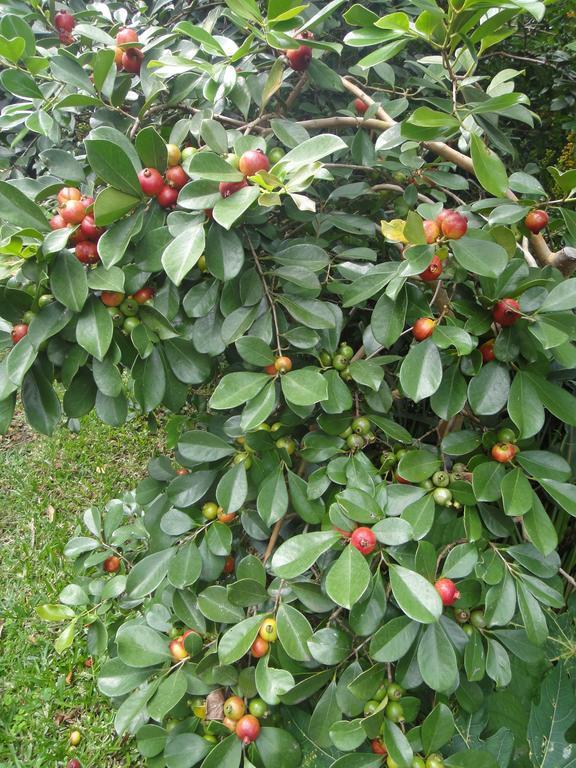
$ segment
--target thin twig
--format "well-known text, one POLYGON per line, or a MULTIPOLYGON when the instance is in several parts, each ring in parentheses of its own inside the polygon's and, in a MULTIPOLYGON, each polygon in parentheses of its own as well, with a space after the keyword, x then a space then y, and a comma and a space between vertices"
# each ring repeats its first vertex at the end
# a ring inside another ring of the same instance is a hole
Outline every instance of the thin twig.
POLYGON ((576 589, 576 581, 574 578, 561 568, 559 568, 559 572, 562 577, 574 588, 576 589))
POLYGON ((266 549, 262 558, 262 562, 265 564, 271 555, 273 551, 277 541, 282 526, 284 522, 284 516, 275 523, 275 524, 270 536, 266 549))
POLYGON ((274 299, 271 293, 264 274, 262 267, 255 249, 249 236, 247 238, 252 255, 254 259, 255 266, 261 280, 266 297, 271 311, 276 339, 276 344, 278 355, 281 356, 282 352, 278 322, 275 303, 274 299))

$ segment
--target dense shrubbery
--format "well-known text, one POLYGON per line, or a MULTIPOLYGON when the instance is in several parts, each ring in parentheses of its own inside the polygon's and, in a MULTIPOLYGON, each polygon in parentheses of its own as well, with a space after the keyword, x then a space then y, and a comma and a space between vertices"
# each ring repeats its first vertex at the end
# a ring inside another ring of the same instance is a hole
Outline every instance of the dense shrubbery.
POLYGON ((119 426, 134 409, 173 411, 168 427, 175 457, 157 457, 137 490, 84 513, 84 526, 64 552, 74 563, 74 582, 38 612, 48 621, 66 621, 55 645, 63 653, 78 637, 101 662, 99 689, 115 703, 117 733, 134 733, 149 766, 370 768, 387 762, 388 768, 566 767, 573 764, 573 615, 565 607, 565 587, 575 584, 558 555, 558 534, 576 512, 571 463, 561 456, 561 430, 576 426, 576 399, 573 394, 576 218, 570 206, 576 171, 551 168, 541 180, 523 166, 516 128, 535 125, 528 96, 515 90, 513 69, 483 77, 482 56, 529 18, 540 22, 544 5, 468 1, 443 8, 408 3, 388 14, 377 2, 347 7, 339 0, 309 8, 284 0, 226 0, 226 4, 175 8, 162 2, 130 14, 118 5, 55 9, 15 2, 0 21, 1 84, 8 98, 0 119, 7 169, 0 184, 0 339, 8 351, 0 364, 0 424, 8 429, 19 391, 31 427, 50 435, 65 417, 76 420, 95 409, 102 421, 119 426), (563 200, 546 197, 552 179, 563 200))

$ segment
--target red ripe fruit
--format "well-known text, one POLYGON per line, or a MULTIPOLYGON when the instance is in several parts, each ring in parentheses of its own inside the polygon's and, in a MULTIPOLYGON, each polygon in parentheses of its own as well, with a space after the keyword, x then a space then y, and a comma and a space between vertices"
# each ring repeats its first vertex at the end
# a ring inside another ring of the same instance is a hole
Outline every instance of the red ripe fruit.
POLYGON ((151 197, 159 194, 164 187, 164 181, 161 174, 155 168, 144 168, 138 175, 138 179, 142 190, 144 194, 151 197))
POLYGON ((64 205, 68 200, 81 200, 82 197, 79 189, 72 187, 63 187, 59 192, 57 196, 57 201, 60 206, 64 205))
POLYGON ((307 70, 312 59, 312 51, 310 47, 306 45, 302 45, 296 49, 287 49, 286 54, 290 67, 295 71, 301 72, 307 70))
POLYGON ((270 375, 275 376, 278 372, 276 369, 275 364, 270 364, 264 368, 265 372, 270 375))
POLYGON ((492 447, 491 452, 492 458, 499 463, 507 463, 513 459, 517 452, 517 447, 512 443, 497 443, 492 447))
POLYGON ((81 223, 80 230, 86 239, 97 241, 105 231, 105 229, 95 225, 94 218, 91 214, 87 214, 81 223))
POLYGON ((270 163, 266 154, 260 149, 250 150, 243 153, 239 160, 239 170, 246 176, 252 176, 261 170, 268 171, 270 167, 270 163))
POLYGON ((441 228, 442 223, 445 218, 453 213, 453 211, 449 209, 442 209, 438 215, 437 216, 435 220, 438 226, 441 228))
POLYGON ((431 336, 437 323, 432 319, 427 317, 423 317, 416 320, 413 326, 412 331, 414 338, 419 341, 422 341, 431 336))
POLYGON ((187 475, 189 474, 189 470, 185 468, 181 467, 176 470, 176 475, 181 476, 187 475))
POLYGON ((81 263, 89 265, 98 263, 100 260, 97 249, 97 245, 95 242, 86 240, 78 243, 75 247, 75 253, 76 257, 81 263))
POLYGON ((66 31, 61 31, 59 34, 59 40, 63 45, 68 46, 74 43, 75 39, 71 33, 66 31))
POLYGON ((167 169, 165 176, 166 183, 178 190, 185 186, 189 179, 188 176, 180 165, 176 165, 167 169))
POLYGON ((258 737, 260 733, 260 724, 258 719, 252 715, 248 714, 243 716, 237 723, 235 732, 239 739, 246 745, 247 745, 255 741, 258 737))
POLYGON ((124 27, 119 30, 115 38, 117 45, 138 42, 138 33, 133 29, 124 27))
POLYGON ((65 228, 68 224, 66 222, 60 214, 55 214, 50 220, 49 224, 52 230, 56 230, 65 228))
POLYGON ((121 562, 119 557, 113 555, 105 559, 103 563, 103 568, 105 572, 112 573, 116 572, 120 567, 121 562))
POLYGON ((490 339, 479 346, 479 350, 482 356, 483 364, 494 360, 495 358, 494 347, 495 339, 490 339))
POLYGON ((434 585, 436 590, 440 596, 444 606, 451 606, 455 601, 459 599, 460 594, 455 584, 452 580, 446 578, 442 578, 437 580, 434 585))
POLYGON ((67 200, 59 212, 62 217, 67 224, 79 224, 84 218, 86 214, 85 208, 80 200, 67 200))
POLYGON ((511 326, 519 319, 520 306, 518 302, 511 298, 505 298, 497 302, 492 311, 492 314, 494 321, 504 327, 511 326))
POLYGON ((138 74, 140 71, 141 65, 144 55, 140 49, 134 48, 130 48, 125 50, 122 56, 122 65, 125 71, 134 74, 138 74))
POLYGON ((547 212, 543 210, 537 209, 529 212, 524 221, 526 226, 533 234, 537 234, 548 225, 549 217, 547 212))
POLYGON ((67 768, 82 768, 81 764, 79 760, 75 758, 69 760, 67 764, 67 768))
POLYGON ((466 233, 468 226, 468 221, 466 217, 457 212, 453 211, 446 215, 442 220, 441 227, 443 235, 449 239, 459 239, 466 233))
POLYGON ((240 190, 248 185, 246 181, 243 180, 238 182, 220 182, 219 187, 219 191, 222 197, 226 198, 240 190))
POLYGON ((367 555, 373 552, 376 546, 376 536, 370 527, 358 527, 353 532, 350 538, 351 545, 364 555, 367 555))
POLYGON ((105 306, 112 307, 116 307, 121 305, 125 298, 125 293, 119 292, 103 291, 100 297, 102 302, 105 306))
POLYGON ((234 572, 235 568, 235 562, 234 557, 231 555, 226 558, 223 570, 224 574, 228 575, 234 572))
POLYGON ((367 104, 360 98, 356 98, 354 101, 354 105, 355 109, 358 114, 363 114, 369 109, 368 104, 367 104))
POLYGON ((269 647, 269 643, 265 640, 259 636, 258 636, 252 645, 250 650, 252 655, 255 658, 260 658, 264 656, 268 653, 269 647))
POLYGON ((432 244, 437 240, 440 235, 440 228, 437 222, 433 220, 423 220, 423 227, 426 238, 426 244, 432 244))
POLYGON ((13 343, 16 344, 25 336, 27 335, 29 328, 28 324, 23 323, 14 325, 11 332, 11 338, 13 343))
POLYGON ((438 279, 442 273, 443 269, 442 263, 438 256, 435 254, 429 266, 419 275, 422 280, 427 281, 432 281, 438 279))
POLYGON ((56 28, 59 32, 71 32, 74 28, 76 24, 75 19, 73 15, 67 11, 60 11, 55 14, 54 20, 54 24, 56 28))
POLYGON ((93 206, 94 202, 94 198, 90 196, 81 196, 80 201, 86 210, 92 206, 93 206))
MULTIPOLYGON (((86 236, 82 232, 80 227, 76 227, 74 231, 69 235, 68 242, 69 244, 74 245, 78 244, 78 243, 86 240, 86 236)), ((71 225, 67 225, 69 229, 73 226, 71 225)))
POLYGON ((372 752, 376 754, 387 755, 388 753, 386 748, 383 742, 378 739, 373 739, 371 742, 371 746, 372 752))
POLYGON ((143 304, 151 300, 154 296, 155 292, 153 288, 149 287, 143 287, 134 293, 132 297, 138 304, 143 304))
POLYGON ((178 190, 174 188, 167 185, 164 185, 160 192, 157 194, 156 198, 160 206, 164 208, 169 208, 173 207, 176 203, 178 198, 178 190))

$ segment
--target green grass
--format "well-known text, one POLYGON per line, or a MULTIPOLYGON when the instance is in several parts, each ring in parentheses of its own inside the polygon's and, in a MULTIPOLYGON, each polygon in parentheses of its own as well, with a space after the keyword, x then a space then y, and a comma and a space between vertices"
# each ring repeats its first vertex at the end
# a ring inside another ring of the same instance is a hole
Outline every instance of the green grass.
POLYGON ((62 555, 63 546, 80 526, 83 510, 90 505, 97 506, 131 488, 144 475, 149 458, 162 450, 159 437, 150 434, 144 421, 134 420, 120 429, 107 428, 92 415, 83 420, 80 434, 74 434, 62 427, 51 439, 32 435, 22 421, 17 421, 9 436, 0 439, 0 550, 3 554, 0 579, 0 766, 19 768, 61 768, 72 755, 80 760, 83 767, 114 768, 143 765, 132 743, 123 743, 113 732, 113 710, 106 699, 98 693, 95 682, 97 669, 84 666, 87 654, 84 638, 81 634, 70 649, 59 655, 53 650, 53 642, 61 626, 45 623, 35 616, 35 606, 45 602, 55 602, 70 573, 69 565, 62 555), (76 728, 83 734, 80 746, 75 750, 68 745, 69 732, 76 728))

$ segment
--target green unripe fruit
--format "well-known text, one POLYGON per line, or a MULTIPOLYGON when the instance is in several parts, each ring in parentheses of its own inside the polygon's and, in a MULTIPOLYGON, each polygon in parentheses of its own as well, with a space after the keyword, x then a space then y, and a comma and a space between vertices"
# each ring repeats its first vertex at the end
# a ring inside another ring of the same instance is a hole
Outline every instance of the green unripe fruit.
POLYGON ((402 705, 397 701, 392 701, 387 704, 385 710, 385 714, 388 719, 395 723, 399 723, 404 721, 404 711, 402 705))
POLYGON ((125 332, 129 334, 140 324, 140 320, 136 317, 126 317, 123 322, 122 327, 125 332))
POLYGON ((40 296, 38 300, 38 304, 39 308, 42 308, 46 306, 54 301, 54 296, 51 294, 45 294, 41 296, 40 296))
POLYGON ((241 452, 234 455, 233 462, 234 464, 238 464, 243 463, 246 470, 250 469, 252 465, 252 457, 247 453, 241 452))
POLYGON ((284 449, 290 456, 294 453, 297 447, 296 443, 290 436, 286 436, 278 439, 275 444, 277 448, 284 449))
POLYGON ((470 624, 466 624, 462 626, 462 628, 466 635, 470 637, 472 636, 474 632, 474 628, 470 624))
POLYGON ((376 441, 376 436, 370 429, 364 436, 365 439, 367 443, 372 443, 376 441))
POLYGON ((484 610, 478 609, 471 612, 470 617, 470 623, 475 627, 481 629, 486 627, 487 623, 485 617, 484 610))
POLYGON ((470 617, 470 612, 464 609, 454 608, 454 617, 456 621, 460 624, 466 624, 470 617))
POLYGON ((198 150, 197 148, 189 146, 182 149, 181 154, 181 162, 183 162, 187 160, 196 154, 198 150))
POLYGON ((398 764, 396 763, 390 755, 388 755, 386 759, 386 762, 387 768, 399 768, 398 764))
POLYGON ((396 465, 397 461, 397 457, 393 452, 389 451, 384 451, 381 455, 381 468, 384 470, 390 469, 396 465))
POLYGON ((387 692, 388 697, 392 700, 397 701, 405 694, 405 690, 398 684, 393 682, 388 685, 387 692))
POLYGON ((325 351, 322 351, 319 356, 319 358, 320 362, 323 367, 327 367, 331 366, 332 362, 332 357, 329 352, 325 351))
POLYGON ((431 754, 426 760, 425 764, 425 768, 443 768, 444 765, 443 760, 441 755, 437 754, 431 754))
POLYGON ((434 486, 439 487, 447 487, 450 483, 450 476, 447 472, 443 471, 438 471, 433 474, 432 478, 432 482, 434 486))
POLYGON ((276 422, 271 425, 270 430, 272 432, 276 432, 282 429, 283 426, 281 422, 276 422))
POLYGON ((216 744, 218 741, 215 735, 213 734, 208 733, 204 733, 202 737, 207 742, 212 744, 216 744))
POLYGON ((165 730, 168 732, 172 731, 178 724, 179 721, 174 719, 168 719, 164 725, 165 730))
POLYGON ((202 508, 202 515, 208 520, 212 520, 216 519, 218 512, 219 506, 214 502, 206 502, 202 508))
POLYGON ((388 683, 382 683, 378 688, 374 696, 374 700, 379 702, 383 701, 386 697, 388 692, 388 683))
POLYGON ((517 436, 513 429, 507 428, 501 428, 497 433, 497 441, 503 443, 515 443, 517 439, 517 436))
POLYGON ((343 342, 339 348, 338 353, 344 357, 349 360, 353 357, 354 351, 351 346, 343 342))
POLYGON ((178 637, 182 634, 182 631, 176 627, 172 627, 169 632, 169 638, 174 639, 178 637))
POLYGON ((438 487, 433 491, 432 495, 436 503, 441 506, 447 506, 452 500, 452 494, 448 488, 438 487))
POLYGON ((356 417, 352 422, 351 428, 356 434, 361 435, 366 435, 370 430, 370 421, 365 417, 356 417))
POLYGON ((452 466, 452 472, 457 473, 464 473, 467 471, 467 467, 464 463, 458 462, 452 466))
POLYGON ((336 370, 340 371, 344 371, 348 366, 349 359, 344 356, 340 354, 335 354, 332 358, 332 365, 336 370))
POLYGON ((373 699, 366 702, 364 708, 364 717, 368 717, 374 714, 378 709, 380 702, 373 699))
POLYGON ((427 480, 422 481, 417 485, 422 488, 428 491, 432 490, 436 487, 435 486, 431 479, 427 479, 427 480))
POLYGON ((426 768, 424 759, 416 754, 413 759, 411 768, 426 768))
POLYGON ((248 709, 250 714, 260 719, 264 717, 268 714, 268 705, 260 698, 254 698, 249 702, 248 709))
POLYGON ((121 327, 124 321, 124 315, 120 312, 118 308, 114 307, 108 307, 106 308, 112 319, 113 324, 117 327, 121 327))
POLYGON ((339 433, 339 438, 340 436, 343 440, 349 437, 352 433, 352 427, 347 427, 343 432, 339 433))
POLYGON ((354 433, 349 435, 346 441, 347 445, 349 449, 354 451, 363 448, 365 444, 365 440, 363 436, 354 433))
POLYGON ((267 155, 271 165, 273 165, 277 163, 284 157, 285 153, 283 149, 279 147, 273 147, 268 153, 267 155))
POLYGON ((340 372, 340 376, 342 380, 348 382, 352 380, 352 375, 350 371, 348 365, 345 369, 340 372))
POLYGON ((239 166, 240 158, 234 153, 229 153, 226 157, 227 162, 233 167, 237 170, 238 170, 239 166))
POLYGON ((399 460, 405 455, 409 452, 408 451, 407 449, 403 447, 396 447, 395 450, 395 454, 398 460, 399 460))
POLYGON ((140 305, 133 299, 127 298, 120 305, 119 309, 125 316, 130 317, 134 316, 138 313, 140 305))
POLYGON ((29 324, 34 320, 36 316, 35 312, 29 310, 24 313, 22 317, 22 322, 27 325, 31 325, 29 324))

